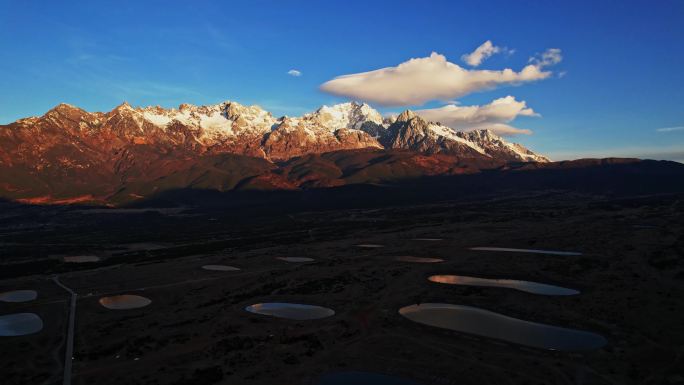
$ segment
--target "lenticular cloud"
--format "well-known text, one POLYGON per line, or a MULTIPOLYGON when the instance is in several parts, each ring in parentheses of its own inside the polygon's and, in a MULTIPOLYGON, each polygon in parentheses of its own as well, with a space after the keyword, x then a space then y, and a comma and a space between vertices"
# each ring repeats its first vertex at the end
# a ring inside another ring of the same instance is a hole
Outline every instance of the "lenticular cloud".
MULTIPOLYGON (((421 105, 432 100, 447 100, 460 97, 473 92, 495 88, 504 85, 516 85, 548 78, 552 73, 543 69, 547 66, 556 63, 551 60, 537 60, 529 64, 517 72, 508 68, 501 70, 469 70, 448 61, 444 55, 433 52, 429 57, 413 58, 394 67, 389 67, 367 72, 340 76, 322 84, 321 90, 328 93, 387 106, 400 106, 421 105)), ((554 58, 560 58, 560 51, 554 53, 554 58)))

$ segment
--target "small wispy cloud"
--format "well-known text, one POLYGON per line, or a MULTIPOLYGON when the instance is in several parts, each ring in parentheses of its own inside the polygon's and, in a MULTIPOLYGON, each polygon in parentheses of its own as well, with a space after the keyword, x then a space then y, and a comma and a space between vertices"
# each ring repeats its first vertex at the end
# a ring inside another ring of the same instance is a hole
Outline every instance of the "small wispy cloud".
POLYGON ((504 47, 494 46, 491 40, 487 40, 481 45, 472 52, 471 53, 462 55, 461 59, 470 66, 475 67, 479 66, 485 60, 495 54, 499 53, 503 53, 509 55, 513 54, 516 51, 504 47))
POLYGON ((669 127, 659 128, 655 130, 658 132, 667 132, 680 131, 684 131, 684 126, 676 126, 674 127, 669 127))
POLYGON ((536 65, 542 68, 545 67, 552 66, 561 62, 563 58, 561 49, 555 48, 550 48, 540 54, 538 54, 529 58, 528 62, 536 65))
POLYGON ((288 71, 287 74, 294 77, 298 77, 302 76, 302 72, 298 70, 294 69, 292 69, 288 71))

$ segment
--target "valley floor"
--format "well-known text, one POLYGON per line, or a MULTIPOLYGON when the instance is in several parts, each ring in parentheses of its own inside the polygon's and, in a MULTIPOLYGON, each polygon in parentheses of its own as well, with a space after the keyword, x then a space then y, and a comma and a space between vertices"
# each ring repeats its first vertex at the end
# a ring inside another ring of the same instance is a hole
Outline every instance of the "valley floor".
POLYGON ((61 384, 70 296, 51 279, 55 276, 77 294, 72 384, 316 384, 321 374, 331 371, 368 371, 404 377, 423 384, 684 384, 684 202, 681 196, 645 197, 619 200, 565 193, 549 192, 529 195, 415 206, 306 212, 254 217, 230 212, 194 208, 115 210, 67 207, 32 207, 3 204, 0 216, 0 290, 37 289, 38 299, 28 303, 0 303, 0 315, 31 311, 42 317, 45 327, 39 333, 21 337, 0 337, 0 377, 3 384, 61 384), (529 348, 412 323, 396 312, 403 306, 430 301, 474 306, 526 320, 590 331, 606 336, 608 344, 597 351, 568 353, 529 348), (528 280, 581 290, 579 296, 542 296, 508 289, 441 285, 427 281, 428 276, 439 273, 528 280), (334 308, 336 315, 321 320, 295 321, 256 315, 244 311, 245 306, 260 302, 296 302, 334 308), (99 297, 115 294, 139 294, 153 300, 148 307, 114 312, 99 305, 99 297), (469 250, 476 245, 583 252, 579 257, 469 250), (102 262, 66 265, 59 258, 69 255, 98 255, 102 262), (444 258, 440 264, 413 264, 394 260, 401 255, 444 258), (203 271, 205 264, 224 264, 239 267, 240 272, 203 271), (292 265, 275 257, 310 257, 314 263, 292 265), (363 249, 357 244, 381 244, 383 248, 363 249), (442 241, 422 241, 415 238, 438 238, 442 241))

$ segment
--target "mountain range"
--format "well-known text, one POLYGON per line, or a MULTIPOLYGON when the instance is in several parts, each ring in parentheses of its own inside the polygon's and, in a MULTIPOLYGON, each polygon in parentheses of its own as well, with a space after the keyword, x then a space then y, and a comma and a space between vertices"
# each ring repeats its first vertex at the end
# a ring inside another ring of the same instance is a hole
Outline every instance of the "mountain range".
MULTIPOLYGON (((311 191, 350 186, 397 186, 391 194, 429 198, 455 196, 466 191, 481 194, 492 190, 564 189, 611 193, 629 191, 643 193, 681 191, 679 180, 684 180, 684 166, 674 162, 641 161, 637 159, 589 159, 574 161, 554 162, 515 143, 511 143, 487 130, 460 132, 436 122, 429 122, 408 109, 397 116, 385 117, 366 104, 353 102, 323 107, 299 117, 277 117, 257 106, 244 106, 232 101, 208 106, 181 105, 176 109, 156 107, 135 108, 125 102, 109 112, 91 112, 66 104, 60 104, 42 116, 26 118, 0 127, 0 198, 31 204, 64 204, 77 203, 120 206, 150 202, 175 191, 197 191, 234 192, 244 200, 244 191, 311 191)), ((366 195, 380 201, 391 201, 384 193, 366 195)))
POLYGON ((323 107, 299 117, 277 117, 257 106, 244 106, 234 101, 207 106, 181 105, 177 108, 148 107, 136 108, 125 102, 109 112, 91 112, 66 104, 60 104, 42 116, 25 118, 0 127, 0 193, 2 197, 34 203, 95 202, 125 202, 146 197, 169 188, 208 188, 222 191, 238 188, 278 188, 291 189, 334 186, 352 183, 370 183, 429 175, 448 175, 475 172, 482 167, 494 167, 510 162, 549 162, 548 158, 533 152, 518 144, 511 143, 487 130, 459 132, 437 122, 429 122, 409 110, 392 117, 385 117, 367 104, 352 102, 323 107))

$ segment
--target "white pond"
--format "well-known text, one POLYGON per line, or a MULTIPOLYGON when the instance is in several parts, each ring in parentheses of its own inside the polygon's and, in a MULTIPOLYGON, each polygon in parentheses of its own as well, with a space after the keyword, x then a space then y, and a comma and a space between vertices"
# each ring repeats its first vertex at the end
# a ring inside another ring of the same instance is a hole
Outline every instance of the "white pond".
POLYGON ((550 350, 567 351, 580 351, 598 349, 604 346, 607 342, 605 338, 597 334, 585 331, 570 329, 518 319, 490 311, 468 306, 438 303, 424 303, 403 307, 398 311, 401 315, 412 321, 431 326, 504 341, 526 346, 550 350))
POLYGON ((0 315, 0 336, 4 337, 19 336, 37 333, 39 331, 43 329, 43 321, 39 316, 33 313, 15 313, 17 314, 0 315))
POLYGON ((482 251, 509 252, 530 253, 555 255, 572 256, 579 256, 583 254, 581 252, 548 250, 530 249, 507 248, 503 247, 473 247, 469 250, 482 251))
POLYGON ((35 300, 37 297, 37 292, 33 290, 16 290, 0 293, 0 302, 25 302, 35 300))
POLYGON ((536 294, 558 296, 577 295, 579 291, 572 289, 546 284, 534 282, 508 279, 493 279, 467 276, 453 275, 433 275, 428 278, 429 281, 437 283, 453 285, 476 286, 509 288, 530 293, 536 294))
POLYGON ((334 310, 319 306, 302 304, 288 303, 258 303, 246 307, 245 310, 252 313, 296 320, 306 320, 319 319, 329 317, 335 314, 334 310))

